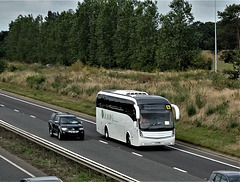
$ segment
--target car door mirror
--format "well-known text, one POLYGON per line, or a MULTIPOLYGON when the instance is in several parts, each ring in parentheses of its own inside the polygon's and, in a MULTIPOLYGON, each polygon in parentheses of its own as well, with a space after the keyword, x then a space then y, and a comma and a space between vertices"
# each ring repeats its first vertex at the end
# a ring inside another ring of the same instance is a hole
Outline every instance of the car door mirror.
POLYGON ((55 124, 59 124, 59 121, 55 120, 57 121, 54 121, 55 124))

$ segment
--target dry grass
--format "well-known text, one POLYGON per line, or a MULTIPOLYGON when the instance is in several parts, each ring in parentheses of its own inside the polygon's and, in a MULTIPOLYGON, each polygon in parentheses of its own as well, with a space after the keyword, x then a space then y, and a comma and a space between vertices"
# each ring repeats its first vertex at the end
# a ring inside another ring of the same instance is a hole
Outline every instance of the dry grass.
MULTIPOLYGON (((68 68, 62 67, 51 67, 33 66, 25 65, 25 69, 18 69, 14 72, 5 72, 0 75, 0 82, 29 90, 29 86, 26 81, 27 77, 42 75, 46 78, 44 82, 40 84, 36 87, 41 93, 46 92, 54 93, 69 101, 74 99, 76 103, 90 103, 81 105, 87 110, 91 110, 94 114, 96 95, 98 91, 108 89, 130 89, 146 91, 151 94, 161 95, 167 98, 170 102, 179 105, 181 112, 181 119, 178 123, 185 123, 190 127, 194 126, 199 127, 203 127, 216 130, 220 132, 229 132, 239 136, 240 132, 240 87, 235 87, 231 85, 237 85, 240 83, 239 79, 236 83, 229 84, 230 81, 223 75, 201 70, 181 72, 148 73, 125 70, 127 71, 117 70, 107 70, 103 68, 97 68, 82 65, 80 61, 68 68), (187 106, 190 104, 196 109, 196 114, 190 116, 187 106), (89 105, 93 106, 89 109, 89 105)), ((235 143, 227 144, 227 145, 240 150, 239 141, 239 137, 235 143)), ((12 63, 18 68, 24 66, 17 63, 12 63)))

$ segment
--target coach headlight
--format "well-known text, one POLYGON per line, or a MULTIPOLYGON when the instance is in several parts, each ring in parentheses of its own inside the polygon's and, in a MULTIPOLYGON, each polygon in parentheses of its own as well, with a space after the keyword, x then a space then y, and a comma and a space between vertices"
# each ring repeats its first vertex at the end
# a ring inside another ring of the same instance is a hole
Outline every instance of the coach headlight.
POLYGON ((67 128, 62 128, 62 131, 67 131, 67 128))

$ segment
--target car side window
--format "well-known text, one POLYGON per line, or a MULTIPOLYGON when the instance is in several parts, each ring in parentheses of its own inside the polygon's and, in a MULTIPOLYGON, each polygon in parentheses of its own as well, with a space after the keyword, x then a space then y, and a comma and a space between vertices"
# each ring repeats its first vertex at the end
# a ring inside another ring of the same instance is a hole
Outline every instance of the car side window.
POLYGON ((222 174, 221 181, 222 182, 227 182, 227 178, 223 175, 222 174))
POLYGON ((55 121, 59 121, 59 116, 56 116, 54 120, 55 121))
POLYGON ((56 115, 57 114, 53 113, 50 118, 50 120, 54 120, 54 118, 56 115))
POLYGON ((221 182, 221 177, 222 175, 221 174, 217 174, 214 179, 213 181, 216 182, 221 182))

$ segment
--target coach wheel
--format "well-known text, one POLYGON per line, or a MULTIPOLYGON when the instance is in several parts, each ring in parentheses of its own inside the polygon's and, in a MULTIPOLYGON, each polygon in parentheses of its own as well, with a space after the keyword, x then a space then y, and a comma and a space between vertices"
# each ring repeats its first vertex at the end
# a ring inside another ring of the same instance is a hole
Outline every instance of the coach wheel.
POLYGON ((105 127, 105 138, 108 139, 109 139, 109 133, 107 127, 105 127))
POLYGON ((126 137, 126 142, 129 147, 133 146, 131 145, 130 136, 128 133, 126 137))

